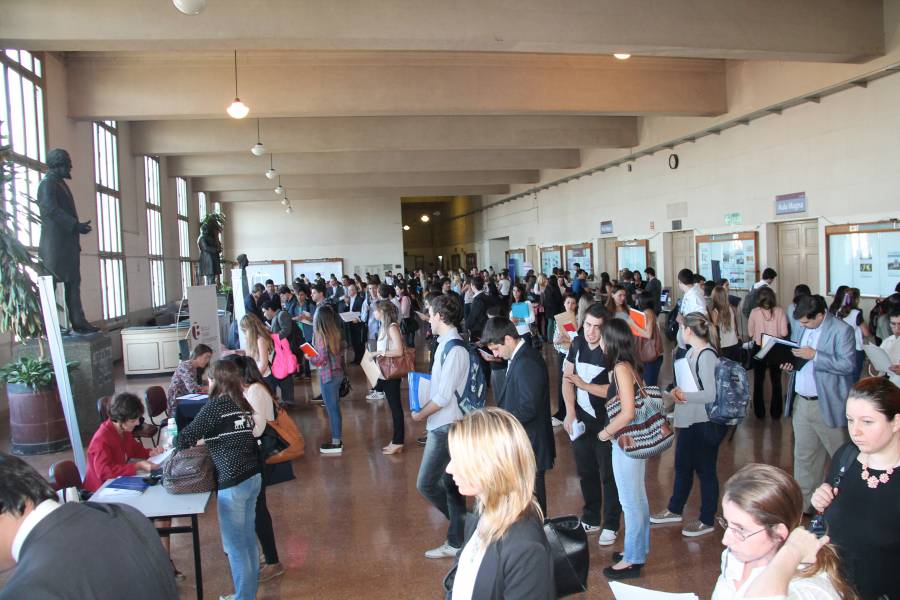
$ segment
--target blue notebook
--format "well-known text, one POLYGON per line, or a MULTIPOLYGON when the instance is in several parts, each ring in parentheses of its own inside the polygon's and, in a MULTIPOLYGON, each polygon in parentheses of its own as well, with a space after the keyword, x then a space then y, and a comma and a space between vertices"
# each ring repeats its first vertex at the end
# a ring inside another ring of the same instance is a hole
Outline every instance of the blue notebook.
POLYGON ((529 308, 528 304, 524 302, 514 303, 511 306, 511 316, 515 318, 527 319, 529 315, 529 308))
POLYGON ((122 476, 124 477, 119 477, 108 484, 107 488, 113 489, 132 490, 142 492, 148 488, 150 485, 143 481, 143 477, 135 476, 122 476))

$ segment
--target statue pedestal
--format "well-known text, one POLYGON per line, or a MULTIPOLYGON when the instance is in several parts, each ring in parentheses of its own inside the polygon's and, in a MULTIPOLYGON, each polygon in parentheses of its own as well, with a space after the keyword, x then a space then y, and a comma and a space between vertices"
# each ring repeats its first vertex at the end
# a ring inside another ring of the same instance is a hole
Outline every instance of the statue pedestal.
MULTIPOLYGON (((70 380, 79 428, 83 439, 90 439, 99 426, 101 421, 97 408, 97 401, 100 397, 115 394, 112 358, 112 346, 109 334, 102 332, 87 334, 79 334, 62 336, 66 360, 70 362, 74 361, 78 362, 78 367, 70 371, 70 380)), ((29 340, 24 344, 17 345, 13 353, 16 358, 23 356, 38 357, 39 351, 37 340, 29 340)), ((45 343, 45 356, 49 359, 49 353, 45 343)))

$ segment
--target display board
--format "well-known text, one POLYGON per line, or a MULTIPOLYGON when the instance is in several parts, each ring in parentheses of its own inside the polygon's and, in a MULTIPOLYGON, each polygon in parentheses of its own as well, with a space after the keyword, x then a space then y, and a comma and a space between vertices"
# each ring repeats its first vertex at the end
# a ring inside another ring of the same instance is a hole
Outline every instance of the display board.
POLYGON ((562 260, 563 250, 562 246, 541 247, 540 250, 541 272, 546 275, 552 274, 554 268, 562 268, 562 260))
POLYGON ((649 249, 647 240, 631 240, 627 241, 617 241, 617 273, 626 268, 630 270, 642 272, 647 268, 649 260, 649 249))
POLYGON ((750 289, 758 278, 758 239, 756 231, 714 235, 696 236, 697 272, 709 280, 717 281, 723 278, 728 279, 731 289, 750 289))
POLYGON ((525 249, 511 249, 506 252, 506 263, 510 278, 511 281, 515 283, 520 279, 524 277, 526 272, 523 268, 525 261, 525 249))
POLYGON ((257 283, 264 284, 266 280, 271 279, 277 287, 286 283, 285 275, 286 261, 279 260, 277 261, 256 261, 250 262, 246 270, 248 283, 250 290, 257 283))
POLYGON ((879 222, 874 223, 843 225, 826 227, 827 267, 828 279, 827 288, 830 295, 840 284, 858 288, 863 296, 882 297, 891 294, 900 279, 900 222, 879 222))
MULTIPOLYGON (((292 280, 305 275, 308 281, 314 281, 317 272, 327 280, 333 272, 339 280, 343 274, 343 260, 340 258, 324 258, 322 259, 296 259, 291 261, 291 278, 292 280)), ((373 272, 369 268, 363 271, 368 271, 373 272)))
POLYGON ((566 245, 565 249, 566 265, 566 269, 572 272, 573 278, 575 271, 574 263, 579 263, 582 270, 586 271, 589 275, 593 273, 592 267, 593 263, 592 251, 593 247, 590 242, 578 244, 566 245))

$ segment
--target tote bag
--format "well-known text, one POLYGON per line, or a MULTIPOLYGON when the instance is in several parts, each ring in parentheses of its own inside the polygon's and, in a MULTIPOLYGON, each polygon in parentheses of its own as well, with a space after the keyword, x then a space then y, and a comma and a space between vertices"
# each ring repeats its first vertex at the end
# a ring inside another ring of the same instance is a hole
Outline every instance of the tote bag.
MULTIPOLYGON (((619 447, 629 456, 636 459, 646 459, 660 454, 671 447, 674 441, 674 431, 662 412, 662 395, 658 386, 644 386, 636 373, 632 371, 638 390, 635 396, 635 415, 631 422, 615 434, 614 438, 619 447)), ((610 421, 621 412, 621 403, 618 394, 605 405, 610 421)))
POLYGON ((279 380, 285 379, 298 371, 299 364, 296 356, 291 349, 289 340, 277 334, 272 334, 272 338, 275 350, 275 357, 271 367, 273 376, 279 380))

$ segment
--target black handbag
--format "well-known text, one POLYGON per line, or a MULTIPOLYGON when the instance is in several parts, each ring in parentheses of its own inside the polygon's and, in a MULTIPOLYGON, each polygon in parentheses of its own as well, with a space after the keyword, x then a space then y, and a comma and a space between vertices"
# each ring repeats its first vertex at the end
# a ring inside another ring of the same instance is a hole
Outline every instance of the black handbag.
POLYGON ((350 380, 348 376, 344 374, 339 390, 339 397, 345 397, 351 392, 352 388, 350 380))
POLYGON ((263 460, 280 453, 289 447, 289 445, 272 426, 267 424, 259 440, 260 451, 262 455, 263 460))
POLYGON ((543 527, 550 547, 553 562, 556 593, 558 598, 586 591, 590 560, 586 533, 579 518, 573 515, 545 519, 543 527))
POLYGON ((406 335, 417 332, 420 327, 419 323, 417 319, 413 317, 402 318, 399 325, 402 334, 406 335))

